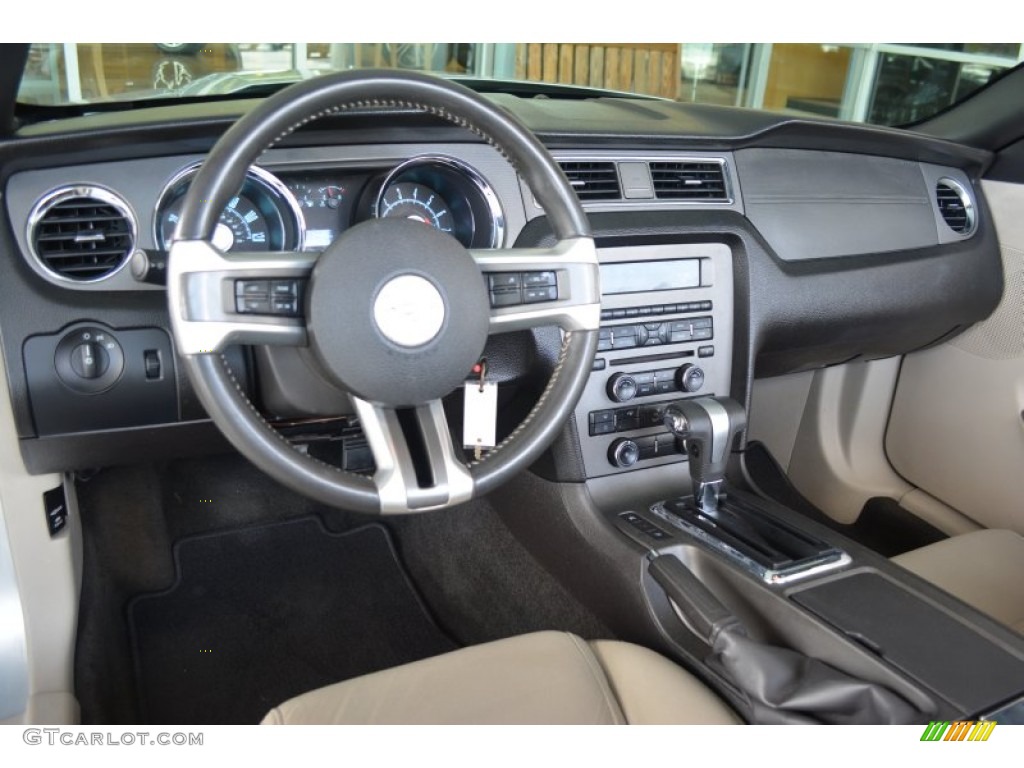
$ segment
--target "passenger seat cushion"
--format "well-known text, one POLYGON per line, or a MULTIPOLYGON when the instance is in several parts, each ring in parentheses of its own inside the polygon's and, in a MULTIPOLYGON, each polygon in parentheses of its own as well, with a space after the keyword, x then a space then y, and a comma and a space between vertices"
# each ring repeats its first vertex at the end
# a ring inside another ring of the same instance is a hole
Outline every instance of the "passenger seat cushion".
POLYGON ((671 661, 642 647, 620 642, 602 641, 589 644, 575 635, 557 632, 538 632, 479 645, 335 684, 295 697, 272 710, 263 720, 264 724, 484 724, 733 724, 742 722, 709 688, 671 661))
POLYGON ((988 529, 956 536, 892 558, 894 562, 1019 632, 1024 633, 1024 537, 1010 530, 988 529))
POLYGON ((342 682, 298 696, 278 706, 265 717, 263 724, 619 724, 625 722, 602 671, 586 643, 574 635, 556 632, 541 632, 465 648, 458 651, 342 682))

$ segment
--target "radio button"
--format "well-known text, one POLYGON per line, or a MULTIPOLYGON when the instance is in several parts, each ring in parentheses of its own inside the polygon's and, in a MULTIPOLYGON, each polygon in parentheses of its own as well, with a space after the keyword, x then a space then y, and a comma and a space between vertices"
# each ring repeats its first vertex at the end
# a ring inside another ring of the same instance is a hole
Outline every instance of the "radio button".
POLYGON ((637 346, 637 342, 636 329, 631 326, 622 326, 612 329, 612 349, 629 349, 637 346))
POLYGON ((615 418, 616 431, 623 431, 639 429, 639 407, 633 407, 616 411, 615 418))
POLYGON ((632 466, 640 459, 640 451, 639 447, 635 441, 625 438, 614 441, 609 448, 608 457, 611 464, 616 467, 621 468, 627 468, 632 466))
POLYGON ((703 386, 705 382, 705 373, 700 367, 690 364, 686 364, 679 368, 676 379, 679 389, 691 393, 699 391, 703 386))
POLYGON ((655 436, 639 437, 635 440, 639 449, 639 459, 644 460, 651 459, 657 457, 657 442, 655 436))
POLYGON ((633 399, 637 394, 638 387, 637 383, 633 377, 627 374, 622 373, 618 373, 609 378, 606 388, 609 398, 616 402, 625 402, 633 399))

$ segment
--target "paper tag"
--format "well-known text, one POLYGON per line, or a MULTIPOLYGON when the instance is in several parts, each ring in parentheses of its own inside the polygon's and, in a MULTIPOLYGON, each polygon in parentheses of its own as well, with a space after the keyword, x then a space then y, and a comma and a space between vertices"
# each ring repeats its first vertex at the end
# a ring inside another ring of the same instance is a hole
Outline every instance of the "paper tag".
POLYGON ((464 447, 473 449, 493 448, 496 444, 497 396, 498 385, 494 382, 471 381, 466 383, 464 390, 464 447))

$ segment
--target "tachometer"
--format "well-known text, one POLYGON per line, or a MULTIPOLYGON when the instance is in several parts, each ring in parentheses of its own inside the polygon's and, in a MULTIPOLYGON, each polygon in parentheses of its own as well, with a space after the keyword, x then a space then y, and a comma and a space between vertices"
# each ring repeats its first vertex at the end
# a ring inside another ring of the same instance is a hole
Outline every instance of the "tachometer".
POLYGON ((391 169, 376 190, 369 210, 378 217, 399 217, 421 222, 451 235, 468 248, 495 248, 503 244, 505 221, 497 196, 483 177, 476 171, 461 161, 446 156, 418 156, 391 169))
POLYGON ((393 183, 384 190, 377 207, 377 217, 382 218, 405 218, 432 226, 441 231, 452 234, 454 225, 452 215, 447 204, 439 194, 423 184, 408 182, 393 183))

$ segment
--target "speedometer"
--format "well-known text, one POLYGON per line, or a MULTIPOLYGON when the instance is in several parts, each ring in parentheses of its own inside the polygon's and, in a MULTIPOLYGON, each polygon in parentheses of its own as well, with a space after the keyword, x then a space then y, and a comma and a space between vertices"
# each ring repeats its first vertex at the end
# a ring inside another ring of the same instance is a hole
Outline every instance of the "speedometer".
MULTIPOLYGON (((254 167, 247 173, 244 184, 238 194, 230 200, 221 213, 212 238, 213 245, 222 252, 237 251, 299 250, 303 247, 305 224, 299 205, 291 191, 276 177, 260 168, 254 167)), ((190 183, 198 169, 197 164, 183 170, 170 181, 161 196, 156 210, 154 238, 159 248, 165 251, 169 248, 179 221, 181 208, 190 183)))
MULTIPOLYGON (((221 251, 230 251, 237 246, 239 250, 256 251, 266 251, 270 249, 269 230, 270 226, 266 217, 252 200, 247 197, 240 195, 232 199, 220 216, 212 241, 214 246, 221 251)), ((166 209, 161 219, 161 238, 164 243, 170 243, 179 220, 183 198, 179 198, 166 209)))

